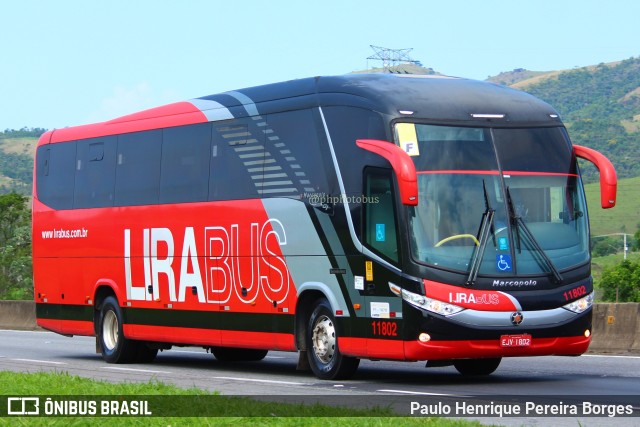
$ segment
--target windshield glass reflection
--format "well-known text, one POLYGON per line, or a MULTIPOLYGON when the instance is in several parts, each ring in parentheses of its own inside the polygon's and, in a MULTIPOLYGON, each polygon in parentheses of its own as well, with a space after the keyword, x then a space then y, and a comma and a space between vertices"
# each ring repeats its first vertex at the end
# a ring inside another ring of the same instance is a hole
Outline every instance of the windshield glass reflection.
POLYGON ((442 268, 480 275, 534 275, 547 274, 559 279, 559 271, 584 263, 589 259, 586 209, 580 181, 566 134, 561 128, 521 129, 503 129, 465 128, 410 123, 396 130, 399 143, 412 158, 418 172, 419 205, 409 208, 412 257, 418 262, 442 268), (483 219, 492 211, 490 222, 483 219), (507 188, 512 201, 507 204, 507 188))

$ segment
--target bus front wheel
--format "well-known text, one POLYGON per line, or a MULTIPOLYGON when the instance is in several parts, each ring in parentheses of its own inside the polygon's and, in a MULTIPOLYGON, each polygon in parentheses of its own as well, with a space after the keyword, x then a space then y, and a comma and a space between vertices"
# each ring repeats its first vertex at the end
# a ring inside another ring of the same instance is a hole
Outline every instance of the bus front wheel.
POLYGON ((352 376, 356 371, 360 361, 358 358, 350 357, 342 355, 338 346, 338 336, 335 321, 331 307, 329 303, 325 298, 318 300, 309 318, 307 326, 306 340, 307 346, 307 356, 311 369, 318 378, 326 380, 344 379, 352 376))

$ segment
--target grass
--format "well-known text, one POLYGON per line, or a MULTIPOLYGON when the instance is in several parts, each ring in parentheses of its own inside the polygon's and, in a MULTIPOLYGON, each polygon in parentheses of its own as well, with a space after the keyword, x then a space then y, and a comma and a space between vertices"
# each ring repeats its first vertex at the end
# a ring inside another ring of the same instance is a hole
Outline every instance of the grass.
MULTIPOLYGON (((36 395, 88 397, 92 400, 116 400, 123 396, 126 400, 147 399, 151 404, 161 398, 163 404, 174 407, 176 412, 217 414, 213 417, 165 417, 161 416, 145 417, 0 417, 0 425, 23 426, 73 426, 96 425, 141 426, 226 426, 250 424, 257 426, 382 426, 392 425, 396 427, 413 426, 456 427, 481 426, 478 422, 451 419, 396 417, 389 408, 374 408, 370 410, 360 410, 316 404, 308 405, 264 402, 241 397, 228 397, 210 393, 197 389, 183 389, 159 382, 139 383, 110 383, 83 378, 65 373, 17 373, 0 371, 0 389, 5 396, 32 396, 36 395)), ((7 402, 0 402, 1 409, 7 402)), ((56 396, 57 401, 63 400, 56 396)))
POLYGON ((591 232, 592 236, 625 232, 633 235, 640 226, 640 177, 623 179, 618 182, 618 192, 617 203, 615 207, 611 209, 602 209, 600 206, 600 192, 599 183, 593 183, 585 185, 585 190, 589 212, 589 218, 591 226, 591 232))

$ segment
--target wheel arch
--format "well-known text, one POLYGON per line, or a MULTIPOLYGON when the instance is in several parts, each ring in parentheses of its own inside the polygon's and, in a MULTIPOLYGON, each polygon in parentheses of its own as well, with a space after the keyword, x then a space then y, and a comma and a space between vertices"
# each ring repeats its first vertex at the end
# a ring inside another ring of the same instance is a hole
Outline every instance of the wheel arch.
POLYGON ((305 337, 306 331, 306 324, 314 308, 316 301, 323 298, 328 301, 334 314, 339 310, 343 310, 344 315, 348 317, 348 310, 340 302, 329 286, 321 282, 305 282, 298 290, 298 296, 296 304, 295 329, 294 327, 295 340, 295 344, 298 350, 306 351, 306 341, 305 337))
POLYGON ((100 311, 102 307, 103 302, 107 297, 112 296, 120 303, 117 293, 117 286, 114 281, 108 280, 97 282, 94 292, 94 310, 93 314, 94 324, 94 332, 98 335, 98 328, 100 321, 100 311))

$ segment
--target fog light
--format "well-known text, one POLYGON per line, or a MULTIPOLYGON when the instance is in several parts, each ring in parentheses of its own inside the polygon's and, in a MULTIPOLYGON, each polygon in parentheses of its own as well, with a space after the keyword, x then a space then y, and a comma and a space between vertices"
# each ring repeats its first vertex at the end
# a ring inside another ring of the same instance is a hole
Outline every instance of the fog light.
POLYGON ((425 343, 429 341, 430 341, 431 338, 429 334, 425 333, 421 333, 418 338, 420 342, 425 343))
POLYGON ((590 330, 587 329, 586 331, 585 329, 584 336, 587 338, 589 338, 591 334, 590 330))

